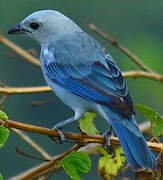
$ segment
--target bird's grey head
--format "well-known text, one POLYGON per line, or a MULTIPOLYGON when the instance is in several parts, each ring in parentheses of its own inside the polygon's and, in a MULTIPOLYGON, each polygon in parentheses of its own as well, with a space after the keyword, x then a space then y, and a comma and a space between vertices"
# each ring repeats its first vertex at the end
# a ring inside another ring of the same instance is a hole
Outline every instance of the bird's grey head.
POLYGON ((76 31, 82 31, 75 23, 61 13, 57 11, 51 10, 41 10, 43 11, 39 11, 35 12, 28 16, 17 25, 11 28, 8 32, 8 34, 26 34, 31 37, 37 41, 41 44, 45 43, 52 39, 54 36, 58 36, 65 33, 70 33, 76 31))

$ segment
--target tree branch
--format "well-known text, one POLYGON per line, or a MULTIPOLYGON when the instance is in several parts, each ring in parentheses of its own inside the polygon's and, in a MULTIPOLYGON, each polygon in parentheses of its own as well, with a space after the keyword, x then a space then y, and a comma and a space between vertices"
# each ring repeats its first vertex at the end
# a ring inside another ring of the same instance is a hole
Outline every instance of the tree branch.
MULTIPOLYGON (((95 154, 99 153, 98 152, 98 150, 101 145, 102 144, 95 143, 92 143, 88 144, 82 147, 78 150, 80 152, 84 152, 90 155, 95 154)), ((9 180, 18 180, 22 177, 26 176, 26 175, 31 173, 32 172, 37 170, 35 169, 39 169, 45 165, 47 163, 41 163, 43 164, 34 167, 16 176, 9 178, 9 180)), ((41 172, 43 173, 40 175, 44 175, 50 172, 54 172, 58 171, 62 168, 60 164, 58 163, 55 164, 51 167, 41 172)), ((54 158, 56 158, 55 156, 54 158)))
POLYGON ((52 158, 52 156, 51 156, 40 146, 33 140, 27 135, 25 133, 20 130, 12 128, 12 131, 19 136, 28 144, 37 152, 41 155, 46 159, 51 160, 52 158))
POLYGON ((123 75, 124 77, 129 78, 137 78, 141 77, 149 79, 158 81, 163 82, 163 75, 157 74, 159 73, 151 72, 137 71, 127 71, 129 72, 124 72, 123 75))
POLYGON ((47 92, 51 91, 51 88, 47 86, 39 86, 37 87, 0 87, 0 93, 3 93, 11 95, 12 94, 23 94, 30 93, 28 94, 33 93, 40 93, 47 92))
MULTIPOLYGON (((14 121, 10 120, 4 121, 0 120, 0 125, 3 125, 8 128, 13 128, 22 130, 30 132, 37 133, 50 136, 59 137, 60 135, 57 130, 54 130, 37 126, 27 124, 14 121)), ((64 135, 67 139, 71 139, 76 141, 77 143, 81 143, 85 144, 90 143, 96 143, 105 144, 105 140, 103 136, 99 135, 93 135, 95 136, 84 134, 73 133, 65 132, 64 135)), ((163 143, 158 143, 148 142, 148 146, 155 152, 159 152, 163 153, 163 143)), ((114 145, 119 146, 120 144, 118 138, 114 137, 111 137, 111 144, 114 145)))
MULTIPOLYGON (((90 155, 97 154, 99 151, 99 147, 102 145, 98 143, 91 143, 89 144, 88 144, 82 147, 77 151, 82 152, 84 152, 90 155)), ((17 180, 21 177, 23 177, 27 175, 28 174, 29 174, 34 170, 38 168, 39 168, 45 164, 44 162, 43 164, 36 166, 20 174, 9 179, 10 180, 17 180)), ((61 169, 62 168, 60 164, 58 163, 56 164, 52 167, 47 169, 46 171, 42 172, 42 175, 46 175, 44 174, 51 172, 55 172, 61 169)), ((147 121, 139 125, 139 127, 141 131, 141 132, 146 133, 149 129, 151 125, 149 121, 147 121)))
POLYGON ((71 153, 76 151, 82 146, 80 145, 74 145, 72 148, 67 151, 66 151, 55 158, 46 163, 45 163, 39 167, 35 169, 34 169, 28 173, 23 175, 16 180, 23 180, 32 179, 37 177, 43 174, 51 168, 56 165, 57 162, 61 160, 66 156, 71 153))
POLYGON ((30 54, 26 51, 24 50, 20 47, 11 41, 6 38, 2 35, 0 35, 0 42, 2 43, 9 48, 25 59, 31 63, 37 66, 40 66, 40 62, 39 59, 36 58, 30 54))
POLYGON ((117 40, 112 37, 111 37, 97 28, 94 24, 90 23, 89 25, 88 23, 89 28, 97 34, 106 40, 119 49, 125 54, 136 64, 143 70, 147 72, 154 72, 151 69, 144 64, 143 64, 141 60, 127 48, 123 45, 118 42, 117 40))

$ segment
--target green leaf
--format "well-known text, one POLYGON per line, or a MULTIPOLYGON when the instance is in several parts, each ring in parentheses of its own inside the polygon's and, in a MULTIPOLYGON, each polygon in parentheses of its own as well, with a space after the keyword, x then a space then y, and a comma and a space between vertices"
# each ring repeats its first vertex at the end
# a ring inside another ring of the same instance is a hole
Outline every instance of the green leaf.
POLYGON ((80 176, 82 173, 86 173, 90 171, 91 169, 91 160, 89 156, 85 153, 81 152, 74 152, 68 155, 63 159, 60 161, 62 166, 67 174, 68 174, 71 179, 76 180, 81 180, 80 176))
MULTIPOLYGON (((4 147, 5 142, 6 142, 9 135, 9 130, 3 126, 0 126, 0 149, 3 145, 4 147)), ((0 120, 6 121, 8 118, 8 117, 4 112, 0 111, 0 120)))
POLYGON ((138 111, 142 113, 145 117, 151 121, 151 131, 153 136, 156 137, 163 135, 163 117, 157 112, 151 108, 140 104, 136 104, 135 107, 138 111))
POLYGON ((0 120, 6 121, 8 118, 8 117, 5 113, 0 110, 0 120))
POLYGON ((98 170, 101 176, 105 179, 110 180, 114 177, 117 176, 118 172, 121 167, 123 167, 124 164, 126 159, 123 152, 122 148, 120 147, 117 148, 114 154, 108 154, 108 153, 104 148, 100 147, 99 150, 102 155, 103 155, 99 160, 98 170))
POLYGON ((9 130, 6 128, 2 126, 0 126, 0 148, 3 147, 8 138, 9 134, 9 130))
POLYGON ((98 134, 99 134, 99 132, 96 128, 94 122, 94 118, 96 117, 96 113, 88 112, 84 115, 84 117, 80 119, 80 125, 79 123, 80 128, 82 131, 83 132, 84 132, 91 135, 98 134))
POLYGON ((0 176, 0 180, 3 180, 3 177, 1 173, 0 176))

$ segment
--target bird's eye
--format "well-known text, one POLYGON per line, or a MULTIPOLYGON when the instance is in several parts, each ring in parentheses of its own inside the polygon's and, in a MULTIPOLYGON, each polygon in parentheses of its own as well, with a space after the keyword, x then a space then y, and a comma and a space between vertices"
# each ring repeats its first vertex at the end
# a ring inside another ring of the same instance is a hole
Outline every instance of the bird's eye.
POLYGON ((35 22, 31 22, 30 24, 30 28, 34 30, 37 30, 39 28, 39 24, 35 22))

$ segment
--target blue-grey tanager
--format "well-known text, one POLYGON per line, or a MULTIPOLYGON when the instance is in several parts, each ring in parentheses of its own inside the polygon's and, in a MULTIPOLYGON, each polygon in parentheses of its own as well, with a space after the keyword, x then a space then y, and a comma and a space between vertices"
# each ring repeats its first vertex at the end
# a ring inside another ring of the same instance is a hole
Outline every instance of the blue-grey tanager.
POLYGON ((90 111, 100 114, 106 121, 110 123, 124 150, 128 162, 135 171, 142 168, 156 169, 156 162, 154 156, 148 147, 145 139, 139 130, 134 117, 134 112, 133 103, 126 84, 119 69, 111 57, 106 51, 97 41, 82 30, 78 25, 58 11, 48 10, 44 10, 33 13, 27 17, 17 25, 7 32, 10 34, 26 34, 36 40, 41 46, 41 56, 40 54, 42 72, 47 83, 61 100, 75 111, 75 116, 67 120, 56 125, 55 128, 59 128, 68 123, 81 118, 85 112, 90 111))

